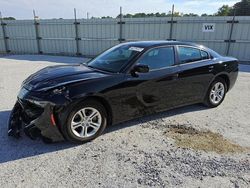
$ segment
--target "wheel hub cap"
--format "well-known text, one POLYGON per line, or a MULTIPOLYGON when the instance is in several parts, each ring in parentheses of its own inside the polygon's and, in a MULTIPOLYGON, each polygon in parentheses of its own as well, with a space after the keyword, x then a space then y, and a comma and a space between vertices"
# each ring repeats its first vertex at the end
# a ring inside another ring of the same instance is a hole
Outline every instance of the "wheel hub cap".
POLYGON ((224 96, 225 92, 225 88, 223 84, 224 83, 218 82, 212 87, 212 88, 210 92, 210 100, 213 104, 217 104, 220 103, 224 96))
POLYGON ((71 121, 71 129, 74 135, 81 138, 87 138, 92 136, 97 133, 97 132, 101 126, 102 120, 101 114, 100 113, 97 109, 90 107, 86 107, 76 112, 71 121))

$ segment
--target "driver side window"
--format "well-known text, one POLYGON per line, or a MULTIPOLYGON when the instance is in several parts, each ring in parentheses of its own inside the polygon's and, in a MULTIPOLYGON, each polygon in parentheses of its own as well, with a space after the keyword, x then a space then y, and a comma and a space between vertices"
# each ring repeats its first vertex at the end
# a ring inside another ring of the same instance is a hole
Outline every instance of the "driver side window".
POLYGON ((149 70, 155 70, 168 67, 174 65, 175 61, 174 54, 174 48, 172 47, 159 47, 161 48, 157 48, 150 50, 143 55, 139 60, 137 64, 149 65, 149 70))

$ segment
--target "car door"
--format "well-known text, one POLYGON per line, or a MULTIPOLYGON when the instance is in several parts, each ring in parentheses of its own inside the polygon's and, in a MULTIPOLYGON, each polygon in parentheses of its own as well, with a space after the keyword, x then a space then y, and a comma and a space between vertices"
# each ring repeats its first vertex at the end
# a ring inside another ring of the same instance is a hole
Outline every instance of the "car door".
POLYGON ((172 46, 165 47, 160 47, 154 48, 145 52, 135 64, 141 64, 149 66, 149 73, 136 73, 136 76, 129 73, 126 76, 126 90, 125 94, 121 98, 125 100, 121 103, 124 104, 129 105, 128 110, 130 114, 130 118, 134 118, 139 116, 156 112, 164 110, 173 107, 177 103, 178 97, 175 92, 178 90, 178 79, 179 67, 175 63, 176 56, 175 55, 175 48, 172 46))
POLYGON ((209 53, 202 49, 196 48, 197 47, 183 46, 178 46, 177 51, 178 51, 179 65, 180 70, 179 75, 179 84, 181 85, 181 89, 179 94, 180 98, 179 102, 180 102, 179 106, 180 105, 198 102, 204 101, 203 100, 206 92, 210 82, 213 78, 213 69, 214 67, 213 62, 210 58, 210 57, 209 53))

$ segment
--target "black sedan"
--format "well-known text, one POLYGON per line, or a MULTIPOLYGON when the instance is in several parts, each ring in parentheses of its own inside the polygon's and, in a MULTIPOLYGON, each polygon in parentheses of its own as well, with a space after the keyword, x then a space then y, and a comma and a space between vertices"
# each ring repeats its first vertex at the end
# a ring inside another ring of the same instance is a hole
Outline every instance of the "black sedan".
POLYGON ((221 104, 224 99, 226 94, 234 85, 238 74, 238 60, 234 58, 222 56, 212 50, 200 45, 185 42, 163 41, 147 41, 143 42, 134 42, 124 43, 113 47, 86 63, 70 65, 62 65, 44 68, 28 77, 23 83, 17 98, 17 101, 10 115, 8 136, 20 137, 21 129, 32 139, 41 136, 46 142, 53 142, 66 139, 76 143, 81 143, 92 140, 101 134, 107 126, 146 115, 186 105, 197 103, 202 103, 209 107, 216 107, 221 104))

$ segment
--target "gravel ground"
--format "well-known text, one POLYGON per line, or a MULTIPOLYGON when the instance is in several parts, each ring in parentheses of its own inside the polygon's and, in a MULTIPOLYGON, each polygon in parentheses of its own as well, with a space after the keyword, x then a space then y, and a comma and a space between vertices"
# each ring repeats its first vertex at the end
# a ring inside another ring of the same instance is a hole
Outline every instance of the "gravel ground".
POLYGON ((10 111, 14 104, 21 82, 30 74, 46 66, 61 63, 83 62, 83 58, 47 56, 14 55, 0 58, 0 145, 0 187, 66 187, 70 186, 81 187, 184 187, 250 187, 250 154, 249 150, 243 153, 229 154, 219 154, 212 152, 198 151, 177 147, 173 139, 166 136, 166 132, 171 126, 186 125, 199 130, 206 129, 222 135, 227 139, 243 147, 250 147, 250 66, 242 64, 238 80, 235 86, 227 95, 222 105, 214 109, 210 109, 197 105, 188 106, 165 112, 117 125, 108 128, 105 134, 93 141, 82 145, 75 145, 65 142, 47 145, 40 140, 32 141, 25 137, 18 140, 7 137, 7 121, 10 111))

